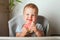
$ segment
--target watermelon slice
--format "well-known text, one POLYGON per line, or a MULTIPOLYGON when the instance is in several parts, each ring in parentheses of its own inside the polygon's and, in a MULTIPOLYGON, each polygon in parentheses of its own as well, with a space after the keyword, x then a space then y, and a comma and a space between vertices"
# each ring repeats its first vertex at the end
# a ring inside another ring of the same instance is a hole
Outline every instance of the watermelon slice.
POLYGON ((25 28, 29 29, 32 22, 30 21, 29 23, 24 25, 25 27, 25 28))

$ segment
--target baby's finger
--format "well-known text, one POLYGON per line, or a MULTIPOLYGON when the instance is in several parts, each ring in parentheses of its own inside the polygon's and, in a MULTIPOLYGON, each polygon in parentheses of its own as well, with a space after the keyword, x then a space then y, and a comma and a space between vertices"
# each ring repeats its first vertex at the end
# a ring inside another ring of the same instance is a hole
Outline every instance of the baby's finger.
POLYGON ((35 23, 33 21, 31 24, 31 28, 35 26, 35 23))
POLYGON ((34 23, 32 20, 31 27, 34 23))

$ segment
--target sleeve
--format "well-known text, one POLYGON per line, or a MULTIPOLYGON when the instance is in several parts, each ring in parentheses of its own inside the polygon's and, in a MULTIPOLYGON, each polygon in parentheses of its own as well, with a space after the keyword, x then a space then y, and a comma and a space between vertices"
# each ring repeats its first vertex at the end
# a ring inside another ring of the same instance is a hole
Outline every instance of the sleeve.
POLYGON ((17 32, 22 32, 22 27, 21 26, 17 26, 16 31, 17 32))
POLYGON ((36 25, 38 30, 39 30, 43 31, 43 29, 42 25, 37 23, 36 25))

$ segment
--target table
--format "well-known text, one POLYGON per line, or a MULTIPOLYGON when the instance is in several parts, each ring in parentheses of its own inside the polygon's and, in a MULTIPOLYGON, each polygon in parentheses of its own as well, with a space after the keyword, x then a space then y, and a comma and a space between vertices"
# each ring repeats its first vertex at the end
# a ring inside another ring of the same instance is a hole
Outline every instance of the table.
POLYGON ((60 37, 0 37, 0 40, 60 40, 60 37))

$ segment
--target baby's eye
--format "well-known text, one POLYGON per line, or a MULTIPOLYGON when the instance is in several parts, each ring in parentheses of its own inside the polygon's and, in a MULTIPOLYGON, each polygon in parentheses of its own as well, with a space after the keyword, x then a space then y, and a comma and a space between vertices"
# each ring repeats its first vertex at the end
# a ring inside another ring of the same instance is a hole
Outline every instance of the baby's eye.
POLYGON ((30 14, 25 14, 28 15, 30 14))
POLYGON ((31 16, 36 16, 34 14, 31 16))

